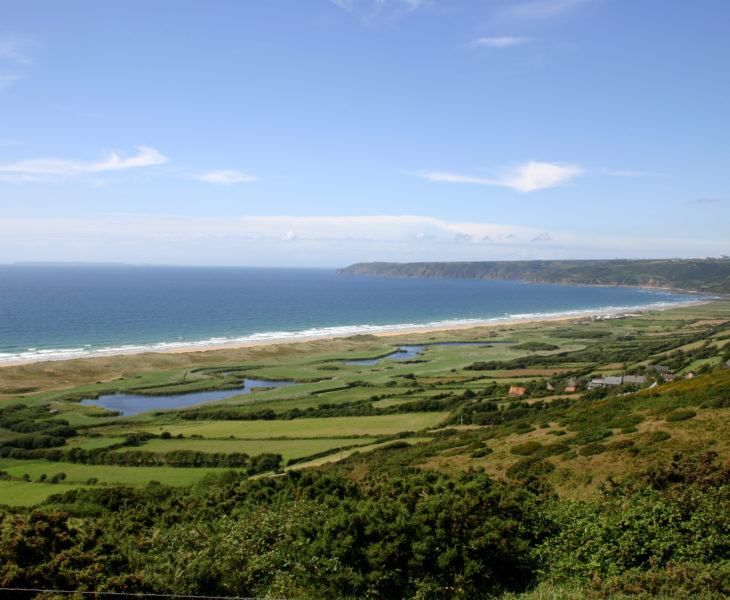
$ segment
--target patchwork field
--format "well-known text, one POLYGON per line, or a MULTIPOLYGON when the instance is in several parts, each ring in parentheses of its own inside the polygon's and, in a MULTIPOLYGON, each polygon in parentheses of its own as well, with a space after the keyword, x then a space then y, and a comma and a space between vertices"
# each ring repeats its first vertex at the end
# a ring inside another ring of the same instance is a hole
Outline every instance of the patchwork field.
POLYGON ((183 354, 127 356, 0 368, 0 504, 31 505, 74 487, 160 484, 186 486, 202 480, 208 474, 233 470, 255 478, 283 470, 342 464, 392 455, 409 464, 451 472, 477 467, 498 478, 518 479, 528 473, 537 474, 560 493, 589 498, 608 479, 671 456, 671 452, 709 449, 728 456, 727 408, 713 400, 706 406, 661 394, 691 389, 723 388, 728 371, 720 368, 730 357, 730 300, 614 319, 586 318, 380 337, 371 336, 183 354), (125 417, 78 401, 115 393, 142 394, 150 411, 125 417), (623 374, 646 374, 646 384, 588 390, 590 379, 623 374), (296 385, 239 393, 244 378, 294 381, 296 385), (409 358, 384 359, 404 344, 426 344, 421 352, 409 358), (155 403, 171 394, 181 394, 186 406, 173 410, 155 409, 155 403), (223 392, 223 399, 201 403, 196 394, 212 390, 223 392), (666 381, 648 365, 664 365, 676 381, 666 381), (666 417, 688 403, 693 406, 691 416, 666 417), (375 359, 375 364, 345 364, 354 359, 375 359), (683 379, 691 370, 698 375, 694 380, 683 379))

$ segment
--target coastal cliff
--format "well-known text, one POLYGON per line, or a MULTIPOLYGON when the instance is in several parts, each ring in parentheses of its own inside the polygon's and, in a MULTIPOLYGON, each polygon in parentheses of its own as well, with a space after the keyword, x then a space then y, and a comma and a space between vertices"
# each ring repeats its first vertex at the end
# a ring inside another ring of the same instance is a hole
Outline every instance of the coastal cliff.
POLYGON ((387 263, 383 262, 357 263, 336 271, 341 274, 429 278, 468 278, 527 281, 537 283, 553 283, 577 285, 615 285, 663 288, 717 294, 730 294, 730 259, 713 259, 606 260, 551 260, 517 261, 450 262, 387 263))

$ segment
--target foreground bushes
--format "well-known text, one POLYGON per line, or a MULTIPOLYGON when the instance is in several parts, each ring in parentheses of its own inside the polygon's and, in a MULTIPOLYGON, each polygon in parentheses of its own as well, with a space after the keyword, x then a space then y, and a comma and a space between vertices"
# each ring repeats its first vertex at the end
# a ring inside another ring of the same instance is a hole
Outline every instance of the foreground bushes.
MULTIPOLYGON (((354 479, 346 472, 291 472, 283 477, 248 480, 240 472, 206 477, 200 484, 184 490, 151 484, 142 489, 79 489, 52 498, 42 511, 4 518, 0 523, 0 584, 24 588, 38 586, 176 594, 308 598, 483 598, 527 591, 533 586, 583 590, 583 597, 608 597, 609 591, 646 598, 670 593, 673 585, 679 596, 722 597, 730 588, 730 470, 708 455, 690 460, 679 460, 605 491, 601 498, 588 502, 560 501, 542 486, 497 484, 483 473, 473 471, 454 476, 426 471, 373 469, 354 479)), ((546 462, 534 455, 519 462, 525 481, 538 481, 546 462)))

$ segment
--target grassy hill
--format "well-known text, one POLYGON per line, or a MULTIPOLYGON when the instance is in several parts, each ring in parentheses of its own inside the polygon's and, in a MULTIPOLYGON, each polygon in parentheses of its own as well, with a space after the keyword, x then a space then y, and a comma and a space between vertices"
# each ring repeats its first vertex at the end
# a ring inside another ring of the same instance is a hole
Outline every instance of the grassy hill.
POLYGON ((552 283, 590 285, 614 285, 658 287, 717 294, 730 294, 730 260, 716 259, 672 259, 668 260, 561 260, 527 261, 441 262, 405 263, 392 263, 376 262, 355 264, 337 271, 343 274, 440 278, 467 278, 517 280, 539 283, 552 283))

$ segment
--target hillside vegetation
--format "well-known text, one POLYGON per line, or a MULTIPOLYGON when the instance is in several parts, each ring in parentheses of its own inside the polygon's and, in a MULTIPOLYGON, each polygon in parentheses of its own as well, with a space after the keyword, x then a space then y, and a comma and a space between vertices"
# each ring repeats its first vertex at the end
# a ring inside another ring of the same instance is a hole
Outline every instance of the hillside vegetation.
MULTIPOLYGON (((363 336, 342 340, 182 355, 106 358, 0 369, 0 387, 8 399, 0 402, 0 520, 0 587, 307 599, 332 598, 500 598, 504 600, 631 598, 726 598, 730 592, 730 368, 730 300, 615 319, 585 318, 385 337, 363 336), (151 411, 124 417, 78 401, 118 391, 149 397, 151 411), (154 409, 159 394, 230 389, 231 397, 175 410, 154 409), (243 378, 297 381, 297 385, 239 394, 236 387, 243 378), (405 343, 428 344, 415 357, 381 359, 405 343), (590 384, 625 374, 637 377, 624 384, 594 387, 590 384), (57 375, 65 384, 53 389, 57 375)), ((51 599, 54 595, 3 591, 3 597, 51 599)))
POLYGON ((341 274, 437 278, 469 278, 525 281, 529 282, 589 285, 615 285, 657 287, 717 294, 730 294, 730 259, 672 259, 667 260, 560 260, 524 261, 445 262, 395 263, 376 262, 355 264, 339 270, 341 274))

